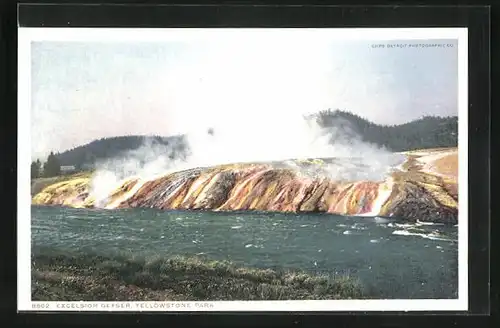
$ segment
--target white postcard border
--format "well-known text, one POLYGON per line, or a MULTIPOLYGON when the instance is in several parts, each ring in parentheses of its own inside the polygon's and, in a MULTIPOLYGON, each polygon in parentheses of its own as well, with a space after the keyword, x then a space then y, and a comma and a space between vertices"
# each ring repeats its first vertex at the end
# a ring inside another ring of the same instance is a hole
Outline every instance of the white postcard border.
POLYGON ((468 133, 468 28, 375 28, 371 29, 359 28, 350 28, 248 29, 233 28, 223 29, 181 29, 79 28, 18 28, 18 196, 17 200, 18 276, 18 311, 274 311, 455 311, 468 310, 468 133), (354 300, 310 301, 242 301, 200 302, 31 302, 31 207, 29 164, 31 160, 30 146, 31 82, 31 41, 116 42, 201 41, 211 37, 238 38, 242 33, 259 38, 279 34, 285 38, 295 38, 299 35, 305 35, 312 40, 323 41, 326 37, 330 40, 415 40, 458 39, 458 98, 459 126, 458 144, 459 170, 459 214, 458 237, 459 248, 458 257, 459 272, 458 299, 446 300, 354 300))

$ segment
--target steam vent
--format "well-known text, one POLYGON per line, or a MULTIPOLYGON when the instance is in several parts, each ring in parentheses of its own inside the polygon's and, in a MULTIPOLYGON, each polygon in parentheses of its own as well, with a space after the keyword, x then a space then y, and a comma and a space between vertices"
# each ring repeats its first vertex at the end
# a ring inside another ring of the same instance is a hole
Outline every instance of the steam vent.
POLYGON ((90 208, 97 207, 109 209, 120 208, 152 208, 165 210, 262 211, 333 213, 337 214, 394 217, 409 221, 438 222, 456 224, 458 216, 458 152, 456 148, 403 152, 401 165, 393 167, 379 179, 356 179, 336 178, 331 173, 338 164, 338 159, 313 159, 268 163, 244 163, 192 169, 168 174, 149 180, 138 178, 129 178, 110 193, 108 197, 97 202, 90 193, 92 175, 77 175, 44 188, 32 198, 32 204, 90 208))

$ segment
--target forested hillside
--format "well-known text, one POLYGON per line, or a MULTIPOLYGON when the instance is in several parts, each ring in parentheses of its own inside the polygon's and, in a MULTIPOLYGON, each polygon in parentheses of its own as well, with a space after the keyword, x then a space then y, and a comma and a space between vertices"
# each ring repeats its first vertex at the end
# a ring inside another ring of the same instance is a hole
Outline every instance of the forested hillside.
POLYGON ((321 112, 316 115, 320 125, 325 127, 332 126, 341 126, 346 123, 348 130, 352 130, 365 141, 377 144, 382 145, 395 152, 426 148, 451 147, 456 147, 458 143, 458 116, 446 117, 427 116, 420 119, 405 124, 388 126, 386 125, 378 125, 350 112, 326 110, 321 112))
POLYGON ((58 158, 61 165, 74 165, 78 170, 85 164, 90 164, 109 158, 119 156, 125 152, 137 149, 146 144, 169 145, 171 146, 179 152, 185 152, 183 136, 162 137, 160 136, 141 136, 134 135, 130 136, 122 136, 107 138, 102 138, 85 145, 80 146, 56 155, 58 158))
MULTIPOLYGON (((322 127, 343 127, 346 133, 354 133, 359 136, 365 141, 383 146, 393 151, 402 151, 425 148, 450 147, 458 146, 458 117, 440 117, 428 116, 405 124, 389 126, 375 124, 357 115, 345 111, 327 110, 307 118, 316 119, 322 127)), ((97 161, 118 156, 124 152, 136 149, 148 142, 163 145, 170 145, 176 149, 176 154, 184 154, 187 149, 184 140, 183 136, 164 137, 160 136, 121 136, 109 138, 103 138, 56 155, 61 165, 73 165, 80 170, 84 164, 91 164, 97 161)))

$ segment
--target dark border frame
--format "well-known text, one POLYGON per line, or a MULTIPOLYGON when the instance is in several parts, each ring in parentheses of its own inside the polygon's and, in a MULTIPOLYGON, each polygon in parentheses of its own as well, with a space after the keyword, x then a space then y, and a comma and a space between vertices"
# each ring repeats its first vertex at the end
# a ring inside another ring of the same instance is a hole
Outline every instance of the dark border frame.
MULTIPOLYGON (((160 6, 128 5, 79 5, 23 4, 18 7, 18 26, 25 27, 214 27, 468 27, 469 31, 469 305, 469 313, 489 314, 490 307, 489 302, 490 186, 489 182, 490 164, 490 10, 487 6, 412 7, 390 6, 361 6, 259 5, 255 6, 245 5, 164 5, 160 6)), ((152 316, 145 313, 102 314, 104 321, 120 324, 157 322, 159 317, 173 324, 195 324, 207 326, 241 325, 249 326, 253 321, 262 326, 302 325, 315 323, 319 314, 327 316, 325 321, 346 324, 347 313, 247 313, 225 313, 208 314, 199 312, 195 314, 181 313, 168 313, 152 316), (331 314, 336 318, 328 318, 331 314)), ((17 37, 15 30, 5 37, 3 26, 12 27, 13 16, 2 22, 1 33, 5 42, 7 70, 10 80, 5 89, 9 100, 9 110, 5 121, 8 127, 14 127, 0 142, 6 142, 6 172, 10 191, 16 189, 17 146, 12 141, 17 139, 17 119, 23 116, 13 114, 17 101, 17 37)), ((349 318, 356 324, 371 324, 395 325, 404 322, 420 326, 428 323, 430 318, 417 312, 393 318, 388 318, 379 314, 401 314, 394 312, 371 312, 366 315, 349 318)), ((73 319, 74 312, 56 315, 24 313, 17 316, 19 323, 69 323, 77 321, 83 323, 97 323, 97 315, 86 312, 73 319)), ((1 305, 8 303, 16 304, 16 253, 15 242, 2 249, 8 249, 13 261, 4 267, 12 269, 6 275, 9 291, 1 305)), ((446 323, 457 324, 459 320, 442 316, 447 312, 434 316, 433 321, 441 325, 446 323)), ((12 228, 3 229, 9 236, 16 235, 15 223, 12 228)), ((16 210, 13 205, 10 209, 12 223, 16 221, 16 210)), ((14 193, 10 193, 12 200, 6 204, 15 205, 14 193)), ((472 317, 461 317, 470 325, 472 317)))

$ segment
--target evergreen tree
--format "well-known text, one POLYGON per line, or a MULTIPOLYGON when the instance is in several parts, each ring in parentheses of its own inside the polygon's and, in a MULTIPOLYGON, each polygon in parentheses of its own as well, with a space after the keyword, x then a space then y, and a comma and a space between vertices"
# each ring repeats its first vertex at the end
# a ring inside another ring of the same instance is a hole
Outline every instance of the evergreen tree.
POLYGON ((59 161, 52 151, 48 157, 46 162, 44 166, 44 176, 47 177, 52 177, 60 175, 61 171, 60 169, 60 165, 59 161))
POLYGON ((36 160, 38 161, 33 161, 31 164, 31 178, 34 179, 39 178, 41 173, 41 163, 39 159, 36 160))

